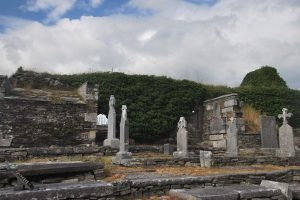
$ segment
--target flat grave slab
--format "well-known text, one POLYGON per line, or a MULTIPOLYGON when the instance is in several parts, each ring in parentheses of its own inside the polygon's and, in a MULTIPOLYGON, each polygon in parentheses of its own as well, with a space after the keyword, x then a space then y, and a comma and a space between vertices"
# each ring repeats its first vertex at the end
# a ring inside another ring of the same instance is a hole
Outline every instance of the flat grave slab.
POLYGON ((204 188, 184 189, 171 189, 169 195, 172 196, 185 200, 195 199, 196 200, 233 200, 242 199, 263 198, 276 197, 281 195, 281 191, 279 189, 275 189, 263 187, 252 185, 233 185, 235 186, 215 187, 204 188))

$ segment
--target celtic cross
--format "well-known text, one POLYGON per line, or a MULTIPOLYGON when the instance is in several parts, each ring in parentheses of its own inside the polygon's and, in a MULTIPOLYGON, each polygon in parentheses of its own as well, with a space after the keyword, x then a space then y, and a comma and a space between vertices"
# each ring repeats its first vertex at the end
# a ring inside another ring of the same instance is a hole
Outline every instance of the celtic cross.
POLYGON ((283 113, 278 115, 279 120, 281 118, 283 118, 283 123, 284 125, 288 123, 287 118, 290 118, 292 115, 292 113, 288 113, 288 109, 287 108, 283 108, 282 111, 283 113))

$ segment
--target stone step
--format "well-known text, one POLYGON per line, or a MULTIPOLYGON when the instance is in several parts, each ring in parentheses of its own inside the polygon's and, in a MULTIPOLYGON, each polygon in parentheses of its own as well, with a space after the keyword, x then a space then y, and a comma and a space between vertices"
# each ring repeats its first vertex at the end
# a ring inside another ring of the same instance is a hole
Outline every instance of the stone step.
POLYGON ((174 189, 170 190, 169 194, 171 197, 178 198, 182 200, 224 200, 253 199, 261 198, 272 199, 280 199, 284 198, 279 189, 268 188, 254 185, 232 185, 234 186, 216 187, 203 188, 185 189, 174 189))

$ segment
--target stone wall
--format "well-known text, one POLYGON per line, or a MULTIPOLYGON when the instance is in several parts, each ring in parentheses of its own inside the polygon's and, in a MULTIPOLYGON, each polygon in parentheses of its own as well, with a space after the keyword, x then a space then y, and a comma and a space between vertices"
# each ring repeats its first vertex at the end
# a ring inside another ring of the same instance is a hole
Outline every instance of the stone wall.
MULTIPOLYGON (((0 100, 0 141, 13 138, 10 147, 38 147, 56 145, 60 146, 75 145, 90 143, 95 139, 96 131, 96 125, 98 90, 90 84, 86 83, 81 87, 80 94, 75 91, 37 90, 18 88, 13 88, 11 94, 3 96, 0 100)), ((3 142, 1 144, 7 144, 3 142)))
POLYGON ((235 118, 239 130, 239 134, 245 131, 244 121, 242 117, 241 107, 241 103, 237 94, 233 92, 233 94, 226 95, 205 101, 204 102, 203 128, 203 141, 207 141, 211 146, 219 148, 226 148, 226 134, 228 127, 228 122, 231 118, 235 118))
POLYGON ((71 184, 61 184, 45 185, 38 190, 28 191, 22 191, 16 192, 11 190, 0 193, 0 199, 13 199, 17 200, 30 199, 45 199, 45 197, 52 199, 60 197, 59 199, 74 199, 86 200, 99 199, 103 200, 130 199, 148 199, 152 195, 156 195, 160 196, 165 195, 172 189, 185 189, 201 187, 202 188, 206 187, 227 186, 237 184, 254 184, 259 185, 262 180, 267 180, 290 183, 299 183, 300 174, 300 170, 285 170, 281 171, 268 172, 254 173, 245 173, 221 175, 201 176, 168 177, 160 178, 147 178, 117 181, 112 183, 98 182, 90 182, 71 184))

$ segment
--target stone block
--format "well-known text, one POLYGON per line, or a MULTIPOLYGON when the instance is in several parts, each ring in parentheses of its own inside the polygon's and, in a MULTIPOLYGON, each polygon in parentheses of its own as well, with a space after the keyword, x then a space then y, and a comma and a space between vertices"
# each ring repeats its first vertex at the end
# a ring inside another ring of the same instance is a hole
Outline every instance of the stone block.
POLYGON ((237 106, 238 104, 238 100, 236 99, 232 99, 228 100, 224 102, 224 106, 225 108, 230 107, 237 106))
POLYGON ((212 146, 215 148, 226 148, 226 141, 224 138, 223 140, 213 141, 211 141, 212 146))
POLYGON ((261 136, 262 148, 278 148, 278 138, 276 124, 276 120, 274 116, 260 116, 260 126, 261 136))
POLYGON ((268 188, 279 189, 284 196, 288 198, 289 188, 289 184, 285 183, 272 181, 266 180, 262 180, 260 186, 262 186, 268 188))
POLYGON ((97 119, 97 113, 84 113, 84 120, 88 122, 92 122, 96 123, 97 119))
POLYGON ((213 105, 209 104, 206 105, 206 110, 209 111, 213 110, 213 105))
POLYGON ((222 134, 217 134, 215 135, 209 135, 209 140, 213 141, 224 140, 224 135, 222 134))
POLYGON ((122 165, 128 165, 132 159, 132 153, 130 152, 118 152, 115 157, 114 156, 112 160, 113 164, 122 165))
POLYGON ((115 149, 119 149, 119 143, 120 145, 119 140, 120 139, 115 138, 113 139, 105 139, 103 143, 103 146, 110 146, 110 147, 115 149))
POLYGON ((222 113, 234 112, 234 108, 232 107, 226 107, 228 108, 224 108, 222 109, 222 113))

